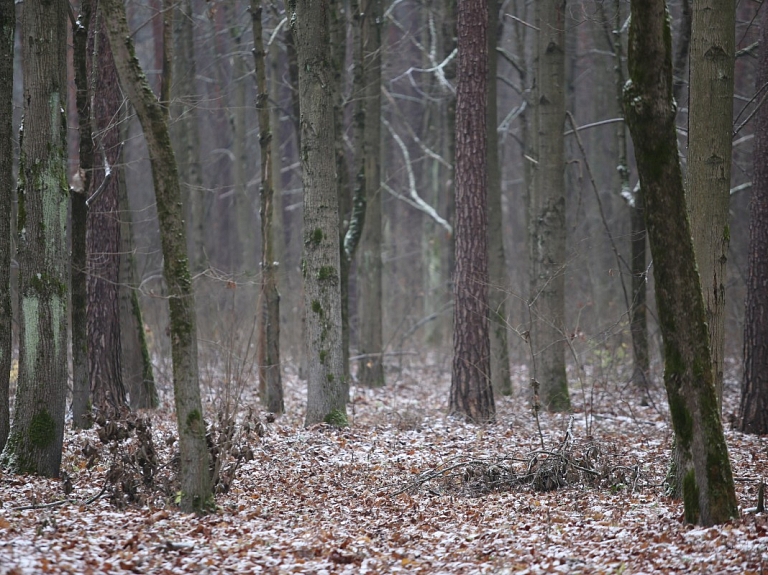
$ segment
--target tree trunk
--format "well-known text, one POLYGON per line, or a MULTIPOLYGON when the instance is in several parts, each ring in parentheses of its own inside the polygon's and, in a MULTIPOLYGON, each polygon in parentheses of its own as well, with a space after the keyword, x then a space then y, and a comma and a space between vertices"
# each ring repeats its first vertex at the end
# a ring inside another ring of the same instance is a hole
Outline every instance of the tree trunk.
POLYGON ((671 38, 664 0, 632 0, 628 59, 629 81, 625 89, 624 106, 633 140, 640 179, 645 201, 645 218, 654 265, 657 308, 664 345, 665 382, 676 443, 692 466, 677 470, 681 479, 686 521, 708 525, 724 522, 739 515, 730 464, 722 427, 714 384, 705 311, 695 259, 678 155, 675 122, 675 106, 672 94, 671 38))
POLYGON ((10 428, 9 392, 10 374, 12 358, 12 345, 13 321, 10 284, 11 246, 11 221, 13 193, 13 139, 12 116, 14 42, 16 17, 15 12, 15 4, 13 0, 1 0, 0 5, 0 247, 0 316, 0 452, 7 441, 10 428))
MULTIPOLYGON (((96 169, 92 175, 90 197, 109 178, 100 193, 88 206, 86 242, 88 257, 87 294, 87 333, 88 369, 93 406, 108 416, 117 416, 127 405, 125 389, 122 378, 119 302, 120 220, 117 178, 96 169)), ((115 122, 123 102, 111 51, 104 33, 101 14, 97 14, 91 24, 94 37, 91 66, 94 90, 92 95, 94 132, 100 134, 99 143, 103 160, 113 167, 118 165, 120 148, 119 125, 115 122)))
POLYGON ((488 30, 488 0, 458 0, 458 78, 456 108, 456 213, 455 244, 456 266, 454 289, 454 355, 449 409, 451 413, 460 414, 476 424, 494 420, 495 410, 490 375, 490 350, 488 308, 487 142, 488 30))
POLYGON ((13 424, 2 457, 3 464, 13 472, 58 476, 61 462, 67 387, 67 292, 69 284, 65 236, 69 199, 67 180, 66 116, 63 112, 67 99, 66 66, 67 12, 64 4, 29 0, 23 6, 24 127, 21 145, 19 201, 18 207, 20 322, 19 371, 13 424))
POLYGON ((382 272, 381 248, 382 242, 381 149, 381 34, 382 0, 362 0, 362 33, 364 90, 363 94, 365 121, 363 129, 363 146, 365 182, 365 225, 362 231, 360 254, 357 271, 359 300, 358 309, 359 352, 362 357, 358 365, 358 380, 361 385, 369 387, 379 387, 385 384, 383 359, 382 272))
POLYGON ((298 59, 301 120, 301 155, 304 192, 304 256, 303 267, 308 363, 308 392, 305 424, 310 425, 324 421, 337 426, 347 426, 346 407, 347 400, 342 351, 338 191, 336 175, 336 149, 327 139, 335 133, 334 110, 333 73, 329 40, 329 20, 331 7, 329 0, 293 0, 291 4, 293 32, 295 36, 298 59))
POLYGON ((101 5, 121 86, 135 108, 144 132, 151 160, 164 261, 164 277, 168 289, 175 403, 179 438, 180 456, 181 506, 183 510, 200 512, 212 507, 212 497, 209 458, 205 437, 206 430, 201 404, 197 358, 196 320, 193 291, 186 254, 186 236, 181 206, 181 195, 175 160, 169 138, 166 113, 152 92, 135 57, 122 0, 102 0, 101 5))
POLYGON ((735 6, 732 0, 698 0, 693 3, 691 30, 690 66, 687 199, 697 263, 702 285, 710 337, 715 387, 719 404, 722 405, 723 368, 724 352, 726 267, 730 239, 729 214, 735 47, 735 6))
MULTIPOLYGON (((744 370, 738 428, 743 432, 762 435, 768 433, 768 291, 766 287, 768 283, 768 107, 764 104, 758 109, 755 120, 754 174, 750 207, 750 238, 744 340, 744 370)), ((762 11, 759 65, 756 84, 759 90, 768 84, 768 10, 765 6, 762 11)))
POLYGON ((267 59, 262 36, 262 0, 251 0, 252 25, 254 41, 254 55, 257 86, 258 90, 257 103, 259 118, 261 166, 260 204, 262 247, 261 267, 262 275, 258 305, 259 326, 257 347, 258 351, 259 381, 261 400, 266 409, 275 413, 283 413, 284 408, 280 358, 280 298, 278 290, 278 268, 274 246, 274 231, 273 220, 274 204, 272 146, 272 134, 270 121, 271 107, 269 103, 269 93, 266 78, 267 59))
POLYGON ((87 71, 88 49, 88 40, 92 8, 92 0, 85 0, 81 3, 78 24, 73 33, 75 82, 79 129, 79 175, 83 183, 78 187, 73 187, 71 195, 72 212, 71 217, 71 309, 72 365, 72 402, 73 428, 87 428, 90 424, 90 383, 88 375, 87 314, 87 247, 86 243, 87 215, 87 199, 90 192, 94 165, 94 147, 91 122, 91 92, 89 78, 87 71))
POLYGON ((507 333, 508 324, 506 310, 506 301, 509 296, 503 237, 501 178, 497 125, 497 61, 496 48, 500 37, 498 0, 488 0, 489 19, 488 74, 488 117, 487 122, 488 172, 488 208, 489 288, 489 306, 491 361, 491 379, 494 393, 501 395, 511 395, 512 391, 507 333))
POLYGON ((539 384, 540 402, 549 411, 568 411, 570 403, 565 366, 564 284, 565 250, 565 220, 564 149, 563 132, 565 116, 565 0, 545 0, 537 3, 538 41, 538 89, 536 97, 538 147, 533 190, 530 206, 531 264, 531 292, 529 304, 531 312, 530 340, 533 356, 534 378, 539 384))

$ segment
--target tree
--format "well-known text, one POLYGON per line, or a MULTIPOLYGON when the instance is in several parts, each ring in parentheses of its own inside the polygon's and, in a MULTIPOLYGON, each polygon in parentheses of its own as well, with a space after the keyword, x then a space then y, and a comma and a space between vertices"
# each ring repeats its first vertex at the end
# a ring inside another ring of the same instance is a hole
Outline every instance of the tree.
POLYGON ((274 198, 272 164, 272 135, 270 119, 269 93, 266 78, 267 58, 262 37, 262 0, 251 0, 251 10, 254 44, 254 55, 257 85, 258 89, 257 106, 259 113, 259 137, 261 153, 260 213, 261 217, 262 252, 261 263, 262 279, 257 307, 259 326, 257 347, 258 356, 260 391, 262 403, 271 412, 282 413, 284 409, 280 359, 280 299, 278 291, 278 272, 274 247, 273 213, 274 209, 274 198))
POLYGON ((3 464, 13 472, 58 477, 62 452, 67 385, 67 293, 69 284, 65 236, 69 197, 67 178, 66 118, 64 112, 67 96, 66 71, 66 43, 68 18, 65 4, 31 0, 24 3, 22 20, 24 73, 24 121, 19 170, 19 207, 18 211, 20 318, 19 371, 13 424, 2 457, 3 464))
POLYGON ((358 262, 358 299, 359 350, 361 357, 358 369, 358 380, 361 385, 373 387, 383 386, 385 382, 383 365, 382 268, 381 250, 382 238, 381 153, 381 36, 382 0, 363 0, 361 23, 364 92, 363 96, 364 118, 362 149, 364 158, 365 225, 362 231, 360 254, 358 262))
MULTIPOLYGON (((755 117, 754 169, 750 213, 749 251, 746 306, 744 325, 744 368, 738 426, 742 432, 762 435, 768 433, 768 313, 768 290, 764 289, 768 282, 768 107, 764 103, 758 110, 755 117)), ((760 57, 756 84, 759 90, 768 85, 768 9, 763 7, 761 20, 760 57)))
POLYGON ((290 5, 299 67, 299 94, 301 117, 301 160, 304 191, 304 254, 302 266, 308 362, 308 388, 306 426, 321 422, 342 426, 347 425, 346 410, 347 397, 342 353, 339 222, 335 148, 327 143, 329 136, 335 133, 332 77, 333 73, 329 37, 330 0, 292 0, 290 5))
POLYGON ((729 213, 732 136, 735 46, 735 6, 732 0, 700 0, 693 3, 691 26, 688 144, 687 197, 697 263, 702 285, 709 329, 715 386, 719 403, 722 404, 723 364, 724 354, 726 265, 730 244, 729 213))
POLYGON ((170 323, 175 405, 179 437, 180 459, 181 507, 187 511, 204 511, 212 505, 212 493, 208 451, 205 436, 206 430, 201 401, 197 360, 197 336, 193 289, 186 252, 186 234, 181 206, 181 194, 177 169, 168 131, 167 113, 151 90, 135 56, 122 0, 102 0, 100 4, 121 87, 134 107, 143 129, 152 165, 152 175, 160 224, 164 264, 163 271, 169 297, 170 323))
POLYGON ((488 117, 487 124, 488 172, 488 206, 489 256, 489 305, 491 360, 491 378, 494 392, 503 395, 510 395, 512 391, 507 333, 508 325, 506 314, 507 284, 507 274, 503 240, 503 230, 501 192, 501 170, 499 159, 497 121, 497 92, 496 88, 497 66, 497 45, 500 34, 498 0, 488 0, 489 13, 488 80, 488 117))
POLYGON ((494 420, 495 409, 490 376, 490 351, 488 305, 487 153, 488 19, 488 0, 459 0, 457 25, 458 35, 458 78, 456 108, 456 223, 455 246, 456 266, 454 288, 454 354, 449 409, 451 413, 462 414, 475 423, 483 423, 494 420))
POLYGON ((690 466, 676 471, 681 479, 686 522, 708 525, 724 522, 738 515, 733 479, 721 422, 714 384, 704 304, 696 264, 677 148, 672 72, 671 37, 664 0, 632 0, 628 58, 629 81, 625 89, 624 107, 634 144, 640 182, 645 201, 645 220, 654 264, 656 297, 664 354, 664 378, 676 443, 687 456, 690 466))
POLYGON ((15 27, 15 4, 13 0, 1 0, 0 5, 0 452, 5 444, 10 430, 9 385, 12 356, 12 316, 10 282, 11 256, 11 222, 13 191, 13 139, 12 116, 13 62, 15 27))
POLYGON ((88 370, 93 406, 106 415, 113 416, 128 406, 121 368, 121 335, 119 307, 120 229, 120 218, 118 194, 118 179, 114 177, 113 167, 117 165, 121 146, 119 127, 117 120, 123 100, 111 51, 104 33, 101 14, 97 12, 93 20, 93 47, 90 63, 93 92, 91 96, 94 132, 99 134, 98 145, 105 169, 95 171, 90 179, 91 187, 88 209, 86 239, 88 258, 87 289, 87 334, 88 370))

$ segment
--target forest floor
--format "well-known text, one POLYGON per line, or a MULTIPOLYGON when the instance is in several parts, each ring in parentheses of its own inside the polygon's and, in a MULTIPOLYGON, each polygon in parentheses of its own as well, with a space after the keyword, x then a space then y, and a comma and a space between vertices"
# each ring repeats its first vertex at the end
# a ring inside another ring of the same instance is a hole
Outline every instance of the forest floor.
MULTIPOLYGON (((305 430, 302 424, 305 384, 289 373, 285 378, 287 415, 272 422, 246 394, 240 400, 239 427, 216 426, 218 439, 229 429, 232 447, 220 445, 221 479, 216 511, 201 518, 181 513, 174 507, 174 422, 168 396, 164 408, 150 414, 151 428, 135 417, 82 432, 66 431, 62 479, 54 480, 0 474, 0 575, 27 573, 552 573, 761 573, 768 562, 768 514, 755 512, 758 482, 766 477, 766 447, 760 438, 726 431, 741 507, 741 518, 717 527, 703 528, 683 524, 681 504, 665 496, 663 483, 672 441, 660 385, 652 394, 656 406, 641 407, 638 395, 624 384, 603 385, 573 390, 574 416, 540 414, 541 435, 523 390, 510 398, 497 398, 497 424, 479 427, 446 417, 450 375, 443 360, 389 369, 389 386, 378 390, 352 388, 351 428, 339 430, 321 424, 305 430)), ((209 399, 220 411, 235 402, 220 388, 209 392, 209 399)), ((726 422, 737 404, 738 384, 726 388, 726 422)), ((519 389, 526 376, 522 370, 515 375, 519 389)))

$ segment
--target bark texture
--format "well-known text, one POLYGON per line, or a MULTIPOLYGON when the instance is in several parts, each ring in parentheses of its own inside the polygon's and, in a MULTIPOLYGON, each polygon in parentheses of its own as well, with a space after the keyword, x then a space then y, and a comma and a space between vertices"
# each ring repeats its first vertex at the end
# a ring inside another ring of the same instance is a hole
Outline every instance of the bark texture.
POLYGON ((201 405, 197 359, 196 321, 193 290, 186 253, 186 236, 181 204, 181 196, 177 169, 168 131, 167 115, 150 88, 134 54, 123 3, 119 0, 102 0, 100 7, 103 11, 109 39, 121 85, 135 109, 142 126, 152 163, 152 173, 161 232, 161 241, 164 259, 164 276, 168 290, 175 404, 179 436, 180 459, 181 506, 183 510, 200 512, 210 508, 213 503, 208 451, 205 438, 206 428, 201 405))
POLYGON ((365 225, 362 232, 357 271, 358 275, 358 310, 359 352, 362 357, 358 365, 358 380, 361 385, 371 387, 383 386, 385 382, 383 364, 383 359, 382 272, 381 246, 382 242, 381 151, 381 36, 382 0, 362 0, 362 42, 364 85, 363 100, 365 119, 363 130, 363 139, 365 203, 365 225))
POLYGON ((304 260, 302 264, 307 342, 308 388, 306 425, 324 422, 339 426, 347 426, 346 407, 347 399, 342 350, 338 193, 336 170, 333 76, 329 38, 329 20, 331 9, 329 0, 293 0, 291 4, 293 29, 298 59, 300 109, 301 113, 301 157, 304 192, 304 260))
MULTIPOLYGON (((755 118, 755 138, 753 183, 750 207, 750 235, 744 341, 744 371, 742 383, 742 393, 738 426, 742 432, 762 435, 768 433, 768 288, 768 201, 768 107, 764 104, 758 111, 755 118)), ((768 11, 764 6, 761 19, 760 58, 756 84, 758 89, 768 85, 768 11)))
POLYGON ((664 348, 664 377, 676 442, 691 466, 676 471, 682 483, 686 521, 706 525, 721 523, 739 515, 729 459, 721 423, 714 384, 704 304, 696 264, 677 148, 672 81, 671 37, 664 0, 632 0, 628 58, 629 81, 625 89, 625 111, 633 138, 638 169, 645 202, 645 218, 654 265, 657 307, 664 348))
POLYGON ((15 24, 15 4, 13 0, 1 0, 0 5, 0 247, 0 305, 0 452, 6 442, 10 428, 9 391, 10 374, 12 359, 12 315, 10 281, 11 249, 11 219, 13 195, 13 138, 12 115, 13 71, 15 24))
POLYGON ((693 4, 691 25, 687 197, 697 264, 701 280, 709 330, 715 386, 719 403, 722 404, 725 316, 726 265, 730 240, 729 211, 732 135, 735 45, 735 6, 733 0, 696 0, 693 4))
POLYGON ((538 41, 537 47, 538 71, 536 100, 537 162, 533 179, 533 191, 530 203, 531 291, 529 304, 531 311, 530 341, 533 355, 534 377, 539 383, 540 402, 549 411, 567 411, 570 406, 565 364, 564 288, 565 238, 564 140, 562 136, 565 118, 565 0, 543 0, 537 3, 538 41))
POLYGON ((55 477, 59 475, 62 451, 67 385, 67 301, 69 280, 67 271, 66 232, 69 198, 67 179, 66 117, 64 112, 67 96, 66 71, 66 29, 68 17, 64 3, 52 3, 42 0, 30 0, 24 3, 22 22, 24 71, 24 122, 21 146, 18 220, 19 242, 20 337, 19 356, 19 371, 13 423, 2 457, 2 462, 10 471, 55 477))
POLYGON ((491 352, 491 377, 494 393, 501 395, 510 395, 512 391, 509 357, 506 305, 506 301, 509 296, 506 263, 503 240, 503 225, 501 179, 497 125, 497 55, 496 50, 500 36, 498 0, 488 0, 489 19, 488 30, 488 91, 487 114, 488 204, 487 211, 488 215, 489 299, 490 338, 491 352))
POLYGON ((272 135, 270 117, 269 93, 266 79, 267 59, 262 36, 262 0, 251 0, 251 11, 254 42, 254 55, 257 87, 258 91, 257 102, 259 117, 259 132, 261 170, 260 199, 261 232, 262 242, 261 267, 262 277, 258 304, 259 322, 258 343, 259 385, 261 400, 266 409, 274 413, 284 413, 283 391, 281 377, 280 350, 280 298, 278 290, 278 267, 274 246, 274 231, 273 220, 274 204, 272 144, 272 135))
POLYGON ((87 339, 89 379, 93 406, 106 416, 115 416, 128 406, 122 377, 119 302, 120 233, 118 189, 119 183, 112 170, 117 168, 120 150, 120 135, 117 120, 123 100, 111 51, 101 23, 102 17, 98 13, 92 22, 93 46, 91 68, 94 89, 92 95, 94 132, 99 134, 98 143, 101 160, 111 167, 109 176, 104 169, 95 170, 91 179, 90 197, 106 182, 98 195, 88 206, 86 242, 88 257, 87 294, 87 339))
POLYGON ((458 78, 456 108, 456 215, 455 238, 456 269, 454 278, 454 352, 449 411, 454 414, 459 414, 476 423, 484 423, 494 420, 495 409, 490 376, 490 349, 488 307, 487 145, 488 27, 488 0, 458 0, 458 78))

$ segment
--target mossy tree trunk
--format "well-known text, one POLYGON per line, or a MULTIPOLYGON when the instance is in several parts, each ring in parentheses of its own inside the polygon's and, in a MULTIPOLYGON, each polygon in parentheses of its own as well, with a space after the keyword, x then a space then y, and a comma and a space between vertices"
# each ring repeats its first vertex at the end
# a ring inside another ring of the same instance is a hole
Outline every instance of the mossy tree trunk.
POLYGON ((94 148, 91 127, 91 98, 87 65, 88 39, 92 9, 92 0, 83 0, 73 34, 75 82, 79 129, 79 173, 82 183, 71 190, 71 222, 72 228, 70 236, 71 248, 71 311, 72 323, 71 327, 72 347, 72 402, 73 428, 86 428, 90 423, 90 384, 88 374, 87 331, 87 248, 86 244, 87 210, 86 200, 91 189, 94 161, 94 148))
POLYGON ((497 126, 497 56, 496 49, 500 38, 499 9, 498 0, 488 0, 489 19, 488 28, 488 117, 487 121, 488 213, 489 305, 491 360, 491 379, 494 391, 497 395, 510 395, 512 391, 509 357, 506 304, 509 295, 503 237, 501 175, 497 126))
POLYGON ((330 0, 292 0, 291 5, 293 30, 298 57, 301 122, 301 156, 304 193, 304 259, 302 265, 308 361, 308 394, 305 424, 310 425, 323 421, 340 426, 346 425, 347 388, 344 380, 341 323, 339 212, 335 146, 331 145, 335 138, 333 76, 329 32, 330 0))
POLYGON ((12 356, 12 344, 13 322, 10 285, 11 245, 11 221, 13 194, 13 138, 12 115, 13 71, 14 43, 16 18, 15 11, 15 4, 13 0, 0 0, 0 452, 6 442, 10 428, 9 387, 12 356))
POLYGON ((456 267, 454 279, 454 352, 449 411, 476 423, 484 423, 494 420, 495 410, 490 374, 491 370, 488 307, 488 231, 487 208, 487 123, 488 49, 488 0, 458 0, 458 78, 456 108, 456 214, 455 241, 456 267))
MULTIPOLYGON (((740 430, 754 434, 768 434, 768 291, 766 287, 768 283, 768 107, 764 103, 756 113, 753 184, 750 206, 750 238, 744 337, 744 369, 738 425, 740 430)), ((759 64, 756 84, 759 90, 768 83, 768 6, 762 10, 759 64)))
MULTIPOLYGON (((119 181, 113 174, 100 169, 94 171, 90 181, 89 197, 101 190, 88 206, 86 242, 88 257, 87 292, 87 339, 89 379, 93 406, 106 416, 117 416, 128 405, 122 376, 119 301, 120 246, 119 181)), ((123 101, 112 55, 104 30, 101 14, 97 12, 92 21, 93 47, 90 67, 94 90, 91 96, 94 132, 99 134, 100 155, 110 170, 118 169, 121 140, 117 121, 123 101)))
POLYGON ((686 521, 706 525, 721 523, 739 515, 733 480, 715 392, 704 303, 697 271, 677 146, 672 72, 671 37, 664 0, 632 0, 628 58, 629 81, 625 89, 624 107, 634 143, 640 181, 645 201, 645 218, 654 265, 656 296, 660 327, 664 344, 664 376, 676 442, 691 466, 676 470, 681 478, 686 521))
POLYGON ((151 161, 164 261, 164 276, 169 296, 170 324, 175 404, 179 436, 180 460, 181 508, 187 511, 203 512, 213 504, 208 452, 205 437, 206 430, 201 403, 197 357, 196 317, 193 290, 186 253, 186 232, 184 223, 178 174, 168 131, 167 114, 151 90, 135 56, 122 0, 101 0, 100 7, 104 16, 111 48, 122 88, 134 107, 143 129, 151 161))
POLYGON ((564 285, 565 249, 565 218, 564 141, 562 136, 565 118, 565 0, 543 0, 536 3, 538 34, 537 48, 538 66, 536 101, 538 150, 530 204, 531 290, 529 304, 531 312, 530 340, 533 356, 533 374, 539 385, 540 402, 549 411, 568 411, 570 403, 565 365, 564 285))
POLYGON ((359 352, 362 357, 358 365, 358 380, 362 386, 379 387, 385 384, 383 364, 382 267, 381 249, 382 243, 381 148, 381 34, 382 0, 362 0, 361 31, 363 66, 363 95, 364 117, 363 136, 365 212, 365 224, 362 233, 358 265, 358 312, 359 352))
POLYGON ((274 245, 275 233, 273 223, 274 204, 272 143, 271 110, 267 80, 267 57, 262 36, 262 0, 251 0, 251 11, 254 42, 254 54, 257 88, 257 105, 259 117, 259 136, 261 159, 260 208, 262 245, 261 266, 262 278, 257 306, 259 323, 257 347, 258 351, 259 387, 262 404, 270 411, 276 413, 283 413, 284 407, 280 357, 280 298, 278 290, 278 267, 274 245))
POLYGON ((729 214, 735 50, 735 3, 731 0, 696 0, 692 5, 690 57, 687 198, 697 263, 702 285, 710 337, 714 378, 718 401, 722 405, 723 366, 724 354, 726 265, 730 243, 729 214))
POLYGON ((19 237, 20 342, 19 351, 19 372, 13 423, 2 457, 2 462, 11 472, 58 476, 61 462, 67 387, 67 303, 69 280, 67 271, 66 228, 69 200, 67 177, 66 118, 64 112, 67 96, 66 69, 67 8, 64 3, 51 3, 40 0, 29 0, 24 3, 22 20, 24 75, 24 122, 21 146, 18 223, 19 237))

